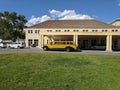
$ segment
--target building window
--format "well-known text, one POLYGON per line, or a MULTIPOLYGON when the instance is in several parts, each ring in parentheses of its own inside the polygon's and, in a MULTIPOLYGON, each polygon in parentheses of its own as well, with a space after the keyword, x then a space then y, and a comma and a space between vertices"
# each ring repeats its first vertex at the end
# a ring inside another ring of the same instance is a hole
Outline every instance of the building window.
POLYGON ((47 32, 52 32, 52 30, 47 30, 47 32))
POLYGON ((31 30, 31 33, 33 33, 33 30, 31 30))
POLYGON ((40 31, 41 30, 35 30, 35 32, 37 35, 40 31))
POLYGON ((106 33, 108 30, 105 30, 106 33))
POLYGON ((34 39, 34 45, 37 46, 38 46, 38 39, 34 39))
POLYGON ((33 30, 28 30, 28 33, 33 33, 33 30))
POLYGON ((118 32, 118 30, 115 30, 115 32, 118 32))
POLYGON ((108 32, 108 30, 102 30, 102 32, 108 32))
POLYGON ((92 30, 92 32, 98 32, 98 30, 92 30))
POLYGON ((95 32, 98 32, 98 30, 95 30, 95 32))
POLYGON ((114 30, 111 31, 114 32, 114 30))
POLYGON ((28 30, 28 34, 29 33, 32 31, 28 30))
POLYGON ((64 30, 64 32, 70 32, 70 30, 64 30))
POLYGON ((61 32, 61 30, 56 30, 56 32, 61 32))
POLYGON ((104 32, 104 30, 101 31, 104 32))
POLYGON ((83 32, 88 32, 88 30, 83 30, 83 32))
POLYGON ((85 32, 85 30, 82 31, 85 32))
POLYGON ((38 30, 35 30, 35 33, 38 33, 38 30))
POLYGON ((28 46, 31 46, 33 41, 31 40, 33 39, 28 39, 28 46))
POLYGON ((73 32, 79 32, 79 30, 73 30, 73 32))
POLYGON ((117 28, 116 30, 112 30, 112 32, 118 32, 117 28))

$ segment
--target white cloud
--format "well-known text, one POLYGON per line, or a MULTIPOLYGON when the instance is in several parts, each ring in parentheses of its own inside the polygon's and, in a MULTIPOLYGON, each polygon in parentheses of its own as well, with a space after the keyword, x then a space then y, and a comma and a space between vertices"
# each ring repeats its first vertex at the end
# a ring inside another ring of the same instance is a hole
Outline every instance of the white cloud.
POLYGON ((117 0, 118 5, 120 8, 120 0, 117 0))
POLYGON ((82 14, 76 14, 75 10, 64 10, 63 12, 59 11, 52 9, 54 10, 49 11, 49 13, 50 13, 52 17, 57 18, 59 19, 57 20, 61 20, 74 19, 94 19, 90 17, 90 16, 82 14))
POLYGON ((49 10, 50 15, 55 18, 56 17, 60 17, 61 12, 53 9, 54 10, 49 10))
POLYGON ((120 2, 118 2, 118 6, 120 6, 120 2))
POLYGON ((38 17, 32 16, 30 20, 29 19, 26 25, 29 26, 31 26, 45 21, 48 20, 52 20, 50 19, 55 20, 67 20, 80 19, 94 19, 90 16, 85 14, 78 14, 74 11, 76 10, 64 10, 63 12, 53 9, 54 10, 49 10, 50 16, 46 15, 40 16, 42 17, 38 17))
POLYGON ((76 15, 67 15, 59 19, 61 20, 65 20, 72 19, 70 20, 75 19, 93 19, 89 16, 87 15, 83 15, 77 14, 79 15, 75 14, 76 15))
POLYGON ((51 17, 50 17, 46 15, 45 15, 41 17, 38 17, 32 16, 30 20, 28 20, 28 23, 27 21, 26 26, 30 26, 43 22, 47 20, 51 20, 51 17))

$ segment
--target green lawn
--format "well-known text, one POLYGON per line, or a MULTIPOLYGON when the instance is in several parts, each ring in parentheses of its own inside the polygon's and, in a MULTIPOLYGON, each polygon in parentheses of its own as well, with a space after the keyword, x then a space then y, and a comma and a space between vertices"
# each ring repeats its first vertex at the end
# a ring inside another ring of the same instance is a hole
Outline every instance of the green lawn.
POLYGON ((86 55, 66 54, 60 54, 36 53, 34 54, 6 54, 0 55, 0 90, 120 90, 120 56, 115 56, 95 55, 86 55))

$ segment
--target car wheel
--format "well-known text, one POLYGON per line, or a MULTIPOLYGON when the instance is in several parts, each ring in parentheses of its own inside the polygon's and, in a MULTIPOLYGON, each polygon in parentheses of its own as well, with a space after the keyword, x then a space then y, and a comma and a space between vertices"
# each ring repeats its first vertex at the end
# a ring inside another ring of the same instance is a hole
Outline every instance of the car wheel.
POLYGON ((93 46, 92 49, 93 50, 97 49, 93 46))
POLYGON ((66 48, 66 51, 69 52, 71 51, 71 48, 66 48))
POLYGON ((8 46, 9 49, 12 47, 8 46))
POLYGON ((46 51, 49 49, 47 47, 43 47, 43 50, 46 51))
POLYGON ((20 46, 16 47, 19 49, 20 49, 20 46))

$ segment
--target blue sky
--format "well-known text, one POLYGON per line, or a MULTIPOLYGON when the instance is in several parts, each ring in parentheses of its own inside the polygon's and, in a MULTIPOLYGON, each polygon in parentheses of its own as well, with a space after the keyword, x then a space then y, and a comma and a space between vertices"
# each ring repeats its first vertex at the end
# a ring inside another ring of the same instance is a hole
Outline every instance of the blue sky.
POLYGON ((0 0, 0 12, 8 11, 12 12, 14 11, 18 13, 19 14, 25 15, 28 21, 28 26, 36 24, 42 22, 46 20, 53 19, 63 20, 64 19, 91 19, 91 18, 99 20, 105 22, 110 22, 115 19, 118 18, 120 18, 120 0, 0 0))

